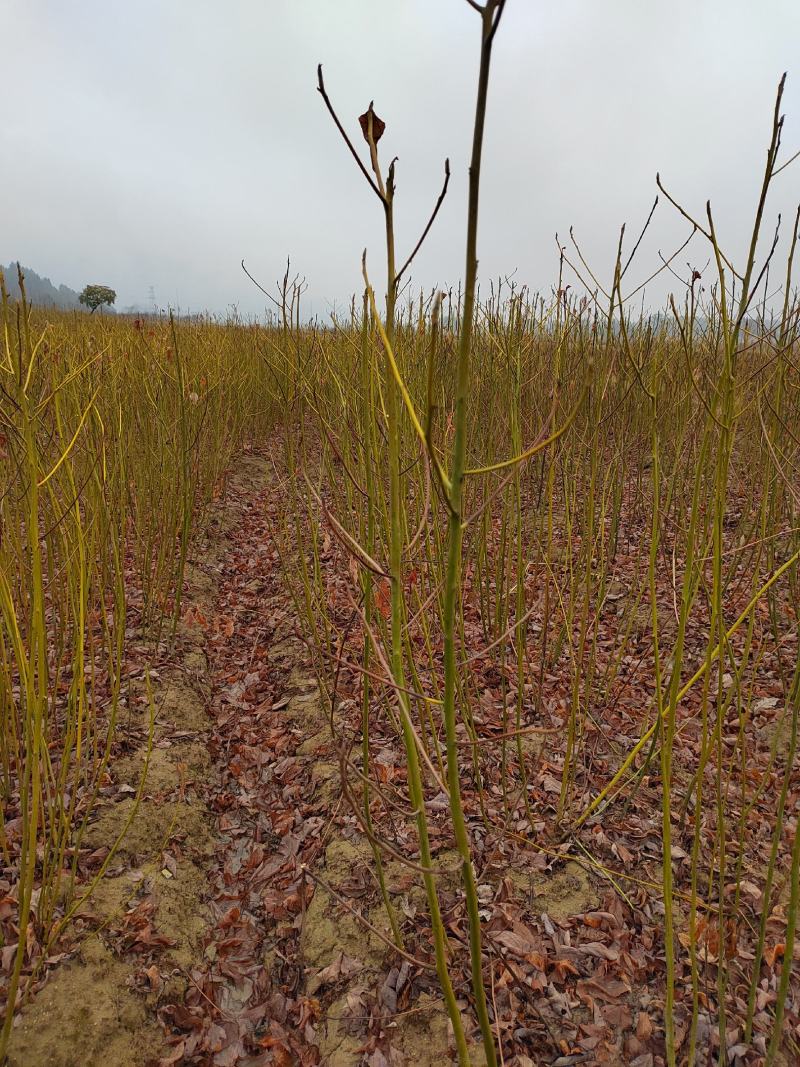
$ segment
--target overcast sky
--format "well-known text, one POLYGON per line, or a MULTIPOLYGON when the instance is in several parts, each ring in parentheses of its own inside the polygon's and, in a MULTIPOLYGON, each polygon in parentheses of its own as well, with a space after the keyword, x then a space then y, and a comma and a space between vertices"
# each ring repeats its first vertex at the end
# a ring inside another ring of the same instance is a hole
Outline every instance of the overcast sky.
MULTIPOLYGON (((324 317, 360 286, 360 253, 366 245, 376 286, 382 284, 382 217, 379 203, 354 167, 315 90, 317 62, 323 62, 328 91, 345 125, 362 148, 357 119, 372 98, 387 127, 381 146, 383 158, 398 156, 396 209, 400 257, 413 245, 439 191, 445 155, 453 166, 450 193, 412 275, 415 286, 456 285, 463 269, 463 229, 480 21, 465 0, 75 0, 1 0, 3 91, 0 263, 16 258, 58 284, 108 283, 118 291, 118 306, 147 302, 151 284, 161 305, 259 314, 265 301, 240 270, 240 259, 269 286, 283 270, 287 254, 309 282, 305 309, 324 317)), ((556 231, 566 240, 571 224, 600 280, 610 278, 620 223, 640 227, 655 196, 655 172, 697 216, 711 197, 719 232, 731 257, 743 254, 762 173, 775 90, 786 69, 784 156, 800 148, 799 0, 509 0, 496 44, 488 116, 479 250, 481 279, 516 271, 517 280, 548 291, 557 273, 556 231)), ((687 227, 663 201, 637 264, 639 281, 686 235, 687 227)), ((777 178, 770 219, 781 209, 788 231, 800 193, 800 161, 777 178)), ((709 252, 697 238, 677 263, 703 267, 709 252)))

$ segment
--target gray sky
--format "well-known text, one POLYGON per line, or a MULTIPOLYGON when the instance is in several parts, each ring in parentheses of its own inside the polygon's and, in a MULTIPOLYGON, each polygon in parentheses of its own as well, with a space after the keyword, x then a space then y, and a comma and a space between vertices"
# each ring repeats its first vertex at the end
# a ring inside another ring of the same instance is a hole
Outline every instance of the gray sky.
MULTIPOLYGON (((480 20, 464 0, 81 0, 0 0, 4 95, 0 263, 15 259, 76 289, 93 280, 117 288, 119 306, 146 302, 151 284, 161 305, 259 313, 265 302, 238 267, 241 257, 268 286, 283 270, 287 254, 309 281, 306 309, 325 316, 360 286, 360 252, 367 245, 375 287, 382 286, 382 209, 349 157, 316 92, 316 63, 323 62, 328 93, 359 146, 357 118, 371 99, 388 127, 380 146, 384 157, 398 156, 396 213, 400 256, 413 245, 438 193, 447 154, 452 166, 451 192, 412 273, 415 286, 456 284, 463 269, 463 227, 480 20)), ((571 223, 600 279, 610 278, 620 223, 637 232, 654 199, 657 169, 671 191, 698 217, 710 196, 723 243, 732 256, 743 255, 761 177, 776 85, 786 69, 784 157, 800 148, 800 71, 797 67, 800 13, 798 0, 509 0, 495 49, 487 132, 479 251, 482 279, 513 271, 531 287, 549 289, 557 276, 556 231, 566 240, 571 223)), ((663 200, 638 263, 637 282, 658 265, 657 249, 673 249, 688 229, 663 200)), ((788 231, 800 193, 800 161, 777 178, 772 213, 782 209, 788 231)), ((678 262, 704 266, 708 250, 697 237, 678 262)))

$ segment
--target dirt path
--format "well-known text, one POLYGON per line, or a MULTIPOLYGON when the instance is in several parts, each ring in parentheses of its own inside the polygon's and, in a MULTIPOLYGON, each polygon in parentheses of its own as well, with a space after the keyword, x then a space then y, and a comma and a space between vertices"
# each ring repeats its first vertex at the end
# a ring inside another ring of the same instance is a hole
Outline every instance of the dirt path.
MULTIPOLYGON (((247 500, 221 569, 215 621, 209 633, 209 659, 213 685, 211 753, 218 772, 207 803, 217 816, 218 840, 210 878, 212 927, 208 934, 203 966, 195 971, 172 1039, 183 1061, 220 1065, 317 1064, 346 1067, 364 1062, 383 1064, 384 1026, 392 1026, 392 1064, 441 1064, 450 1062, 447 1022, 430 975, 411 977, 388 944, 389 928, 369 874, 371 854, 341 800, 338 765, 332 751, 328 713, 310 667, 272 537, 280 487, 266 467, 261 488, 247 500)), ((394 888, 399 896, 409 888, 398 875, 394 888)))
MULTIPOLYGON (((328 1064, 332 1067, 424 1067, 454 1062, 448 1023, 431 968, 404 960, 389 944, 389 928, 372 873, 372 854, 343 798, 326 705, 314 679, 273 538, 282 489, 267 457, 241 456, 224 500, 214 510, 205 540, 197 546, 187 580, 186 614, 174 653, 161 652, 152 674, 158 711, 149 761, 144 677, 131 678, 126 729, 137 745, 112 765, 113 787, 85 841, 100 861, 131 817, 146 762, 147 776, 139 807, 106 876, 73 929, 73 949, 21 1014, 11 1047, 10 1067, 168 1067, 249 1067, 328 1064)), ((484 845, 482 893, 492 910, 493 951, 539 962, 548 950, 580 963, 569 941, 577 918, 603 904, 583 869, 572 861, 545 875, 542 862, 513 871, 501 850, 484 845), (548 941, 527 924, 543 910, 548 941)), ((464 942, 464 913, 450 834, 436 832, 436 860, 449 935, 464 942)), ((394 861, 386 864, 388 887, 397 911, 410 925, 425 913, 424 895, 414 872, 394 861)), ((567 998, 542 975, 523 998, 541 997, 555 1021, 570 1011, 578 1021, 585 1013, 578 1000, 567 998)), ((600 923, 618 923, 608 911, 597 911, 589 937, 600 923)), ((456 990, 467 1010, 468 979, 461 975, 456 990)), ((511 988, 497 990, 515 1013, 511 988)), ((473 1063, 485 1062, 475 1033, 473 1063)), ((429 952, 423 932, 416 938, 418 954, 429 952)), ((519 972, 510 964, 506 974, 519 983, 519 972)))
POLYGON ((217 773, 211 758, 212 723, 207 712, 213 698, 208 653, 220 575, 234 532, 242 525, 243 504, 263 482, 264 462, 245 461, 231 480, 227 500, 214 509, 209 526, 187 575, 187 614, 172 652, 163 645, 142 649, 153 665, 150 674, 156 711, 152 745, 148 741, 150 711, 143 671, 128 676, 120 729, 132 742, 129 753, 110 764, 111 782, 82 843, 100 865, 125 827, 126 832, 108 870, 69 931, 68 959, 51 971, 44 986, 18 1016, 9 1052, 9 1067, 91 1067, 96 1064, 132 1067, 173 1060, 164 1035, 193 985, 193 971, 200 966, 212 919, 208 904, 208 870, 213 866, 216 843, 215 817, 207 802, 217 773))
MULTIPOLYGON (((409 968, 387 965, 389 930, 368 873, 370 852, 342 808, 338 766, 331 751, 328 715, 310 668, 272 537, 274 475, 267 459, 253 455, 242 458, 188 570, 185 618, 174 650, 150 649, 156 714, 152 748, 148 743, 148 705, 143 672, 129 678, 126 731, 137 743, 111 766, 112 782, 83 843, 101 863, 125 826, 127 830, 109 868, 71 929, 69 951, 17 1019, 9 1055, 9 1067, 148 1067, 175 1063, 212 1065, 323 1064, 346 1067, 364 1060, 380 1065, 381 1020, 393 1025, 393 1063, 448 1063, 448 1027, 432 979, 415 983, 411 1010, 409 968), (364 911, 376 934, 357 916, 364 911), (304 873, 310 867, 322 883, 304 873)), ((409 888, 396 871, 398 900, 409 888)))

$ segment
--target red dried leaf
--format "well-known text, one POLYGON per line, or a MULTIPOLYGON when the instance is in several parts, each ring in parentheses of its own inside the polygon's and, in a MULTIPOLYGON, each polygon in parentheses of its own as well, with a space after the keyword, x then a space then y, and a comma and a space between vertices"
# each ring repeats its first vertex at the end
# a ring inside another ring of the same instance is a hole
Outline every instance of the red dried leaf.
POLYGON ((377 115, 373 109, 372 102, 370 105, 366 112, 359 116, 359 120, 364 138, 369 144, 369 121, 371 116, 372 124, 372 137, 376 145, 385 131, 385 124, 377 115))

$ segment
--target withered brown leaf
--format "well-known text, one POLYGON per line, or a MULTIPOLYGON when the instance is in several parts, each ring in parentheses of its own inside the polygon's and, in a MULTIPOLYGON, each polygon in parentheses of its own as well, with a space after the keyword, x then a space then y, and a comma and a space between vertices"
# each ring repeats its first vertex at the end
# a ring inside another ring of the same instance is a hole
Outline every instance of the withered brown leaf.
POLYGON ((366 112, 359 116, 359 121, 362 131, 365 140, 369 143, 369 122, 370 114, 372 117, 372 136, 376 145, 385 131, 385 123, 375 113, 371 102, 366 112))

